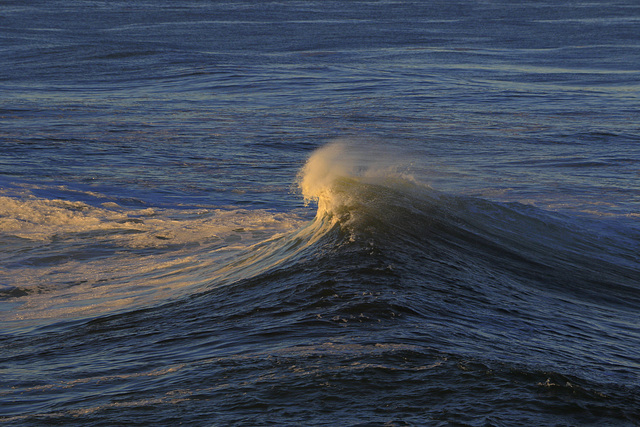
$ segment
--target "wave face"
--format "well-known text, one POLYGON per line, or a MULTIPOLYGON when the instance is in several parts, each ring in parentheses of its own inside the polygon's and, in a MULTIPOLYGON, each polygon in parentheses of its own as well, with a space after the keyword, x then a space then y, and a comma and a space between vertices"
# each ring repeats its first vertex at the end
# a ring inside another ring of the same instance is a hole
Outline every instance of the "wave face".
MULTIPOLYGON (((350 407, 364 404, 361 399, 373 398, 381 408, 390 405, 417 416, 424 410, 412 397, 426 392, 422 402, 451 393, 463 405, 476 405, 478 387, 489 396, 485 402, 488 413, 500 413, 502 420, 540 419, 534 413, 547 404, 548 396, 572 396, 556 408, 560 415, 579 410, 589 422, 604 416, 625 423, 637 419, 638 412, 628 409, 638 385, 629 352, 619 353, 626 343, 638 341, 638 331, 627 322, 638 317, 637 259, 638 235, 603 229, 594 235, 592 223, 518 204, 505 204, 437 192, 409 176, 399 153, 390 155, 374 145, 342 140, 323 147, 311 156, 298 177, 303 197, 318 206, 316 217, 307 227, 284 238, 276 247, 288 247, 286 268, 279 267, 235 283, 232 287, 256 293, 258 300, 235 313, 241 319, 260 312, 258 337, 277 336, 286 346, 268 354, 276 361, 285 359, 291 373, 266 382, 291 399, 297 407, 306 407, 316 400, 331 407, 333 399, 350 407), (508 406, 523 405, 530 417, 509 413, 508 406), (618 367, 603 379, 602 366, 610 363, 618 367), (353 386, 362 380, 372 391, 353 386), (317 345, 307 348, 309 334, 317 345), (320 385, 320 389, 308 390, 310 384, 320 385), (435 378, 447 377, 446 386, 435 378), (394 389, 398 396, 388 397, 394 389), (601 343, 596 350, 591 343, 601 343)), ((209 303, 220 291, 201 297, 209 303)), ((433 408, 428 413, 436 420, 439 409, 433 408)), ((465 422, 461 412, 453 418, 465 422)))
POLYGON ((610 298, 610 302, 631 307, 637 302, 634 281, 638 235, 635 229, 608 229, 586 218, 578 219, 516 203, 500 203, 478 198, 445 194, 420 183, 393 163, 406 164, 396 153, 395 160, 381 161, 383 155, 370 145, 365 148, 350 146, 343 140, 322 148, 311 157, 301 172, 300 185, 305 200, 315 200, 318 205, 316 222, 336 224, 349 242, 364 244, 374 252, 384 253, 398 269, 416 269, 427 282, 429 277, 450 276, 457 271, 464 272, 462 277, 481 283, 500 282, 499 277, 527 282, 529 286, 550 292, 571 293, 580 298, 610 298), (372 151, 376 162, 368 164, 372 151), (423 264, 431 267, 423 270, 423 264))

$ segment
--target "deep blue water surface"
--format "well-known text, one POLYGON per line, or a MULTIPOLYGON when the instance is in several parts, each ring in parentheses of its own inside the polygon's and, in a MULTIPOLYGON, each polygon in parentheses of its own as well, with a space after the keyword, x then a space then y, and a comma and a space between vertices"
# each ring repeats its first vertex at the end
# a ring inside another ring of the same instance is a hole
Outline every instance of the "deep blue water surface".
POLYGON ((297 1, 31 0, 0 3, 0 423, 8 425, 250 425, 637 425, 640 421, 640 12, 638 1, 297 1))

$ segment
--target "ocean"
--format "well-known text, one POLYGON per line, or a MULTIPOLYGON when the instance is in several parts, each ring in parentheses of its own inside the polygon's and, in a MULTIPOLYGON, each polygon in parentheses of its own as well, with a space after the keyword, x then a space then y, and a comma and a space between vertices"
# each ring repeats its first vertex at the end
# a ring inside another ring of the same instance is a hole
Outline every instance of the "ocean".
POLYGON ((227 0, 3 0, 0 4, 0 425, 389 426, 640 425, 640 4, 637 0, 587 1, 443 0, 283 1, 227 0))

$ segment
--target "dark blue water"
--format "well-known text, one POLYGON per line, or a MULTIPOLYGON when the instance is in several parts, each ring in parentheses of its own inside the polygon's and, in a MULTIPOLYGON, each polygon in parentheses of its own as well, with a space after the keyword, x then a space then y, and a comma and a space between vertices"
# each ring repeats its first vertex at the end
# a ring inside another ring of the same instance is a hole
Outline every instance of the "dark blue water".
POLYGON ((0 3, 0 424, 15 425, 636 425, 640 423, 640 56, 640 5, 631 0, 610 2, 410 1, 35 1, 0 3))

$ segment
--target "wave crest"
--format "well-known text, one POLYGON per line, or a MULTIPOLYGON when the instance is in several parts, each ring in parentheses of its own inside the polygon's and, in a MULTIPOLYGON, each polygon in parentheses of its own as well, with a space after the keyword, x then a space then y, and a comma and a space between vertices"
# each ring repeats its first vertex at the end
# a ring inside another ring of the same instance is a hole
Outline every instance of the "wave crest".
POLYGON ((415 182, 414 178, 408 171, 410 163, 406 157, 400 152, 392 152, 385 148, 381 142, 350 139, 338 139, 316 150, 310 157, 298 175, 298 184, 306 204, 313 202, 317 203, 318 207, 317 217, 329 216, 335 219, 342 219, 358 201, 353 198, 353 192, 345 191, 344 187, 360 183, 370 184, 394 185, 400 182, 415 182))

